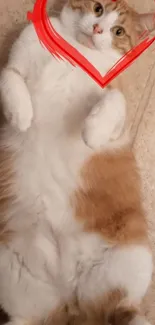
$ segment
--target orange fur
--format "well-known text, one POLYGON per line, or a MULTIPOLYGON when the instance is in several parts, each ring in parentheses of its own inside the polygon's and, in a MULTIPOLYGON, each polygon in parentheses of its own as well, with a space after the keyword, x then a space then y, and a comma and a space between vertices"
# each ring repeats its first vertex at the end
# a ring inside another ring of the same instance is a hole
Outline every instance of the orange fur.
MULTIPOLYGON (((80 175, 83 184, 82 188, 78 188, 72 201, 74 207, 77 220, 84 224, 85 231, 90 232, 95 232, 104 237, 108 242, 120 245, 137 244, 148 245, 147 226, 144 212, 141 201, 141 184, 135 158, 130 148, 127 147, 112 153, 100 153, 92 155, 82 168, 80 175)), ((131 306, 121 307, 121 303, 126 296, 125 292, 120 288, 106 294, 103 299, 95 300, 92 304, 84 305, 82 301, 71 302, 66 306, 62 305, 44 321, 44 325, 54 324, 55 325, 97 325, 99 324, 106 325, 110 322, 113 325, 127 325, 132 319, 138 311, 131 306)), ((0 242, 7 242, 12 234, 7 227, 7 221, 3 222, 3 216, 7 214, 7 207, 13 199, 11 186, 13 181, 14 175, 12 171, 12 154, 3 148, 0 148, 0 225, 0 242)), ((117 6, 117 10, 124 10, 118 22, 126 26, 126 30, 132 29, 130 18, 135 14, 127 5, 121 6, 124 2, 121 0, 114 2, 107 0, 105 5, 108 11, 117 6)), ((113 45, 123 51, 126 51, 133 46, 136 38, 135 34, 130 33, 130 37, 128 38, 128 42, 121 43, 120 40, 113 40, 113 45)), ((74 0, 71 5, 76 9, 81 0, 74 0)), ((83 0, 84 4, 87 1, 83 0)))
POLYGON ((46 320, 44 320, 44 325, 53 325, 51 324, 58 325, 67 325, 69 321, 69 314, 67 305, 63 305, 63 304, 61 305, 57 308, 50 314, 48 316, 46 320))
POLYGON ((109 292, 104 295, 101 299, 97 299, 90 303, 83 303, 83 301, 74 301, 69 302, 66 306, 62 305, 49 315, 47 319, 44 321, 44 325, 53 325, 51 324, 58 325, 109 325, 109 323, 112 325, 128 325, 130 321, 134 318, 136 314, 139 314, 139 309, 130 305, 123 306, 122 304, 127 296, 124 290, 120 289, 116 289, 109 292))
POLYGON ((79 9, 84 12, 89 12, 89 11, 93 12, 94 2, 98 2, 102 4, 106 13, 108 13, 114 10, 118 12, 118 18, 115 25, 123 27, 126 33, 121 37, 117 37, 114 33, 113 36, 113 41, 112 46, 124 54, 136 45, 139 41, 141 36, 146 30, 146 28, 150 30, 154 29, 155 25, 153 17, 153 14, 144 15, 142 20, 142 16, 141 16, 126 3, 126 1, 122 0, 113 1, 109 0, 97 0, 99 1, 91 0, 69 0, 69 5, 71 5, 74 10, 79 9))
POLYGON ((76 207, 75 212, 77 220, 83 223, 85 231, 95 232, 101 235, 109 242, 117 244, 131 244, 139 243, 143 244, 148 242, 147 235, 147 226, 141 200, 142 200, 141 196, 140 179, 136 163, 135 158, 130 148, 125 148, 113 153, 105 154, 101 153, 93 155, 85 164, 81 172, 83 187, 78 189, 75 194, 75 201, 76 207))

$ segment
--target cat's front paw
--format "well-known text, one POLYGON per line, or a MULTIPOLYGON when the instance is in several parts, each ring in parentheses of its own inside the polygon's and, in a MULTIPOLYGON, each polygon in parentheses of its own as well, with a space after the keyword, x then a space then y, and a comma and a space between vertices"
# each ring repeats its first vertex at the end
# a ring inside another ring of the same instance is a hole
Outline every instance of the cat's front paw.
POLYGON ((114 89, 115 90, 108 91, 104 98, 95 106, 89 116, 86 118, 82 132, 82 136, 84 141, 89 147, 93 149, 97 149, 106 148, 109 142, 117 140, 120 136, 124 127, 126 115, 126 104, 124 96, 118 90, 114 89))
POLYGON ((18 70, 19 69, 13 68, 8 66, 8 67, 3 70, 0 76, 0 96, 2 104, 3 110, 3 112, 8 122, 14 127, 20 130, 21 131, 25 131, 31 126, 31 122, 33 117, 33 110, 31 98, 30 94, 24 79, 23 77, 18 70))
POLYGON ((99 118, 98 114, 95 116, 96 115, 88 117, 84 124, 84 126, 82 132, 82 137, 86 145, 92 149, 99 149, 103 147, 104 147, 104 145, 108 143, 109 139, 109 135, 108 126, 109 125, 103 126, 102 120, 103 119, 99 118))
POLYGON ((31 108, 29 106, 29 109, 24 108, 24 104, 23 107, 18 109, 16 106, 16 110, 12 111, 11 109, 9 110, 7 109, 6 108, 4 113, 8 122, 14 127, 18 129, 23 132, 27 131, 30 128, 33 116, 33 112, 31 108))

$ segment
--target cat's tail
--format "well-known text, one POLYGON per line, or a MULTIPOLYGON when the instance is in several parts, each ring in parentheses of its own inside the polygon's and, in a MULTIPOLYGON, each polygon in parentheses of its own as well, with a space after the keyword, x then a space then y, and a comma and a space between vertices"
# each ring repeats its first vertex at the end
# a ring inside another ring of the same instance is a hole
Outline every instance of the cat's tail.
POLYGON ((0 77, 0 95, 2 103, 3 111, 7 121, 10 121, 12 125, 23 131, 27 130, 30 126, 33 115, 33 111, 31 98, 30 93, 27 86, 23 76, 21 74, 17 69, 11 67, 7 67, 3 69, 3 70, 0 77))

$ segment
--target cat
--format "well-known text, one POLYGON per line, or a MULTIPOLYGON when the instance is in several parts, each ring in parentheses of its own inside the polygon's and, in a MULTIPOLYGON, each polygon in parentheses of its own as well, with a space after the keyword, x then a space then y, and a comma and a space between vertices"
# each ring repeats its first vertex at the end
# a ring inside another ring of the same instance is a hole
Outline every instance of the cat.
MULTIPOLYGON (((1 73, 0 82, 0 92, 7 122, 1 130, 0 149, 0 304, 10 316, 10 324, 15 325, 35 323, 68 324, 81 323, 121 325, 149 325, 138 308, 150 284, 153 266, 151 250, 147 233, 147 225, 142 204, 140 177, 135 158, 130 145, 130 136, 126 130, 126 102, 124 96, 118 89, 109 87, 102 89, 81 69, 73 66, 65 60, 59 60, 52 56, 40 43, 31 24, 24 29, 12 48, 8 62, 1 73)), ((52 24, 59 34, 82 53, 102 74, 106 73, 117 60, 139 42, 139 36, 146 28, 153 30, 153 14, 138 14, 122 0, 113 1, 107 0, 92 1, 88 0, 70 0, 63 8, 58 18, 51 18, 52 24)))

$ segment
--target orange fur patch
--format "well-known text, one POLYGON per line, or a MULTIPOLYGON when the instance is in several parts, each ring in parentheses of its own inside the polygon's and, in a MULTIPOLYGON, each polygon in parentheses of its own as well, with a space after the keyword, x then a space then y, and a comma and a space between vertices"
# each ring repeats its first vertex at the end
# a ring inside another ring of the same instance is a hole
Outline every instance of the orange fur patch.
MULTIPOLYGON (((77 312, 75 313, 70 312, 70 303, 68 307, 68 324, 71 325, 109 325, 107 324, 116 325, 127 325, 139 312, 137 306, 134 307, 130 305, 124 305, 124 302, 127 296, 124 290, 120 289, 116 289, 109 292, 104 295, 102 299, 96 299, 92 302, 85 303, 82 301, 77 302, 75 306, 77 312)), ((64 318, 64 322, 65 320, 67 318, 64 318)))
POLYGON ((44 325, 53 325, 51 324, 58 325, 67 325, 69 321, 69 315, 67 306, 62 304, 63 305, 61 305, 49 314, 46 320, 43 321, 44 325))
POLYGON ((91 325, 108 324, 108 320, 111 319, 120 317, 120 314, 124 315, 125 310, 129 312, 134 309, 128 306, 123 308, 119 308, 119 306, 123 300, 126 296, 126 294, 123 290, 118 289, 111 291, 104 296, 103 299, 97 299, 92 302, 87 303, 82 301, 70 301, 65 307, 63 304, 53 311, 44 322, 44 325, 52 325, 53 323, 56 325, 65 325, 63 324, 70 325, 91 325))
POLYGON ((132 320, 134 319, 137 314, 137 310, 131 307, 127 308, 123 307, 119 307, 121 308, 116 309, 112 315, 110 315, 109 322, 110 324, 115 325, 129 325, 132 320))
MULTIPOLYGON (((117 37, 114 33, 113 36, 113 47, 120 51, 123 54, 130 50, 131 48, 137 44, 139 39, 138 34, 137 26, 138 24, 138 14, 123 0, 112 1, 110 0, 100 0, 96 2, 100 2, 103 6, 106 13, 108 13, 115 10, 119 13, 118 18, 115 25, 123 27, 125 31, 125 34, 121 37, 117 37)), ((94 12, 93 9, 95 0, 89 1, 91 0, 70 0, 69 3, 73 9, 79 9, 84 12, 94 12)))
POLYGON ((140 243, 145 244, 148 242, 147 235, 147 225, 142 205, 141 190, 141 184, 136 162, 133 154, 130 148, 125 148, 113 153, 102 154, 104 153, 95 154, 86 162, 82 169, 81 174, 83 185, 76 191, 74 200, 76 219, 84 224, 84 231, 95 232, 103 236, 108 242, 116 244, 131 244, 140 243))

